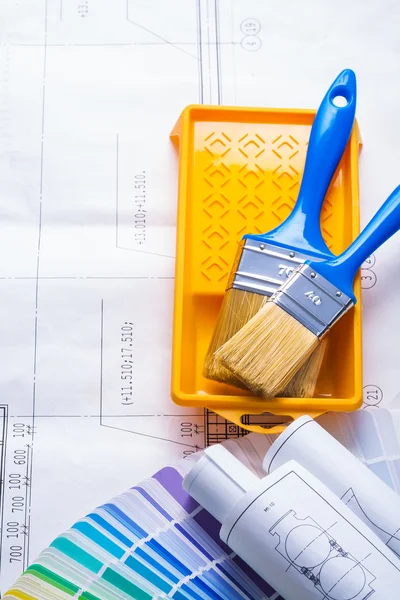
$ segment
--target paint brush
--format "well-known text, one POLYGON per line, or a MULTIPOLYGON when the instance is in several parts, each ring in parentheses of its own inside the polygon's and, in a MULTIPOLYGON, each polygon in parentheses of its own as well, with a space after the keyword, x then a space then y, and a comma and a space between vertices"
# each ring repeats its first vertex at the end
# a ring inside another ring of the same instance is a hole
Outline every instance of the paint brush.
MULTIPOLYGON (((245 235, 238 249, 214 333, 204 364, 203 373, 206 378, 242 387, 243 383, 221 364, 215 352, 253 317, 294 270, 308 258, 325 259, 333 256, 323 239, 320 229, 320 213, 325 195, 350 136, 354 121, 356 104, 356 80, 354 72, 348 69, 340 73, 327 92, 317 112, 312 126, 302 180, 296 204, 287 219, 276 228, 262 235, 245 235)), ((309 396, 313 394, 324 352, 324 343, 290 386, 290 393, 299 396, 309 396)))
POLYGON ((347 249, 337 257, 322 261, 308 260, 298 268, 257 314, 218 351, 218 357, 225 366, 250 389, 266 398, 272 397, 287 384, 321 342, 324 337, 346 312, 357 302, 353 292, 353 280, 362 263, 381 245, 400 229, 400 185, 392 193, 363 231, 347 249))

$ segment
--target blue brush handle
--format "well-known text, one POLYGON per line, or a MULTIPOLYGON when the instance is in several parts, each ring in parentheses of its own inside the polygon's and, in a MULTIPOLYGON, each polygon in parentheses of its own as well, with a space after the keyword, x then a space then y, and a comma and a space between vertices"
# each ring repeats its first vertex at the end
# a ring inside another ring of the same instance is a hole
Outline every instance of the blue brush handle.
POLYGON ((308 251, 312 254, 323 255, 327 257, 332 256, 323 239, 320 229, 320 213, 327 190, 344 151, 352 130, 355 116, 356 102, 356 78, 353 70, 347 69, 340 73, 327 92, 316 114, 311 131, 302 181, 297 201, 291 213, 283 223, 276 228, 262 235, 249 234, 243 237, 261 241, 275 242, 282 246, 308 251), (333 99, 338 96, 346 97, 347 103, 346 107, 338 107, 333 104, 333 99))
POLYGON ((400 229, 400 186, 398 186, 387 199, 366 227, 350 246, 341 254, 335 258, 320 262, 306 261, 315 271, 324 277, 355 301, 353 290, 353 281, 356 274, 361 265, 371 254, 400 229))

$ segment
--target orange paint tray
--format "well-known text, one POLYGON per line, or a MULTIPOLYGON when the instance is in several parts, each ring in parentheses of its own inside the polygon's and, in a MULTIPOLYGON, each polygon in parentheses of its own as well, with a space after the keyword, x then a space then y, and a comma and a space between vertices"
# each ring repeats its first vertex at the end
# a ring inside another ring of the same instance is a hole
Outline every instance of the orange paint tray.
MULTIPOLYGON (((172 398, 179 406, 206 407, 232 422, 253 431, 277 433, 279 427, 267 430, 259 426, 242 423, 242 415, 270 413, 291 419, 306 414, 315 417, 328 411, 353 411, 362 404, 362 334, 360 302, 342 319, 329 335, 328 347, 314 398, 278 398, 263 400, 246 391, 205 379, 202 374, 203 364, 213 332, 238 244, 245 233, 262 233, 276 227, 291 211, 296 200, 305 161, 306 150, 315 111, 202 106, 187 106, 170 135, 179 151, 179 179, 172 374, 172 398)), ((338 255, 359 233, 358 159, 360 142, 357 123, 330 187, 321 214, 321 228, 324 238, 332 252, 338 255)), ((360 300, 360 277, 355 282, 355 295, 360 300)))

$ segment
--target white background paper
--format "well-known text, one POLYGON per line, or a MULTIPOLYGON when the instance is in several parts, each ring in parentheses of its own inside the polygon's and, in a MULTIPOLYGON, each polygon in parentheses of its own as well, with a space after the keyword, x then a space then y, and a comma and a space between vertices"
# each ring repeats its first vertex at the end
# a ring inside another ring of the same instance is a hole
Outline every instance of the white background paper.
MULTIPOLYGON (((354 68, 358 79, 358 119, 364 144, 360 160, 361 218, 364 225, 400 180, 399 110, 400 74, 400 4, 395 0, 303 0, 230 0, 3 0, 0 5, 0 314, 0 424, 3 489, 2 499, 1 588, 3 592, 51 540, 86 512, 172 461, 204 444, 204 413, 174 406, 169 396, 177 182, 177 158, 168 136, 183 107, 192 102, 288 107, 317 107, 328 86, 343 68, 354 68), (121 404, 121 327, 132 322, 133 404, 121 404), (134 244, 132 199, 143 171, 146 178, 146 243, 134 244), (7 538, 7 523, 18 522, 19 539, 7 538), (10 563, 10 545, 21 545, 21 560, 10 563)), ((398 318, 400 234, 377 253, 373 276, 377 284, 364 292, 364 366, 365 400, 370 404, 386 405, 398 396, 398 318)))

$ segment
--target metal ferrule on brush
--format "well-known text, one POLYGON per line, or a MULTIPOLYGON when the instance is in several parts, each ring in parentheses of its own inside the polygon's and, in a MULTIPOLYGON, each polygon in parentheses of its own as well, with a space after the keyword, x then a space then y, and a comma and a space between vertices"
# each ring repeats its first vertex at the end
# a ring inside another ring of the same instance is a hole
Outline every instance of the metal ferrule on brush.
POLYGON ((305 255, 300 252, 287 249, 265 242, 256 241, 251 239, 246 239, 240 244, 228 283, 227 289, 232 288, 251 292, 270 297, 277 291, 288 278, 309 256, 305 255))
POLYGON ((321 338, 339 318, 353 306, 353 300, 339 289, 333 285, 325 278, 316 273, 309 265, 305 264, 300 266, 290 279, 274 294, 271 300, 317 336, 321 338))

